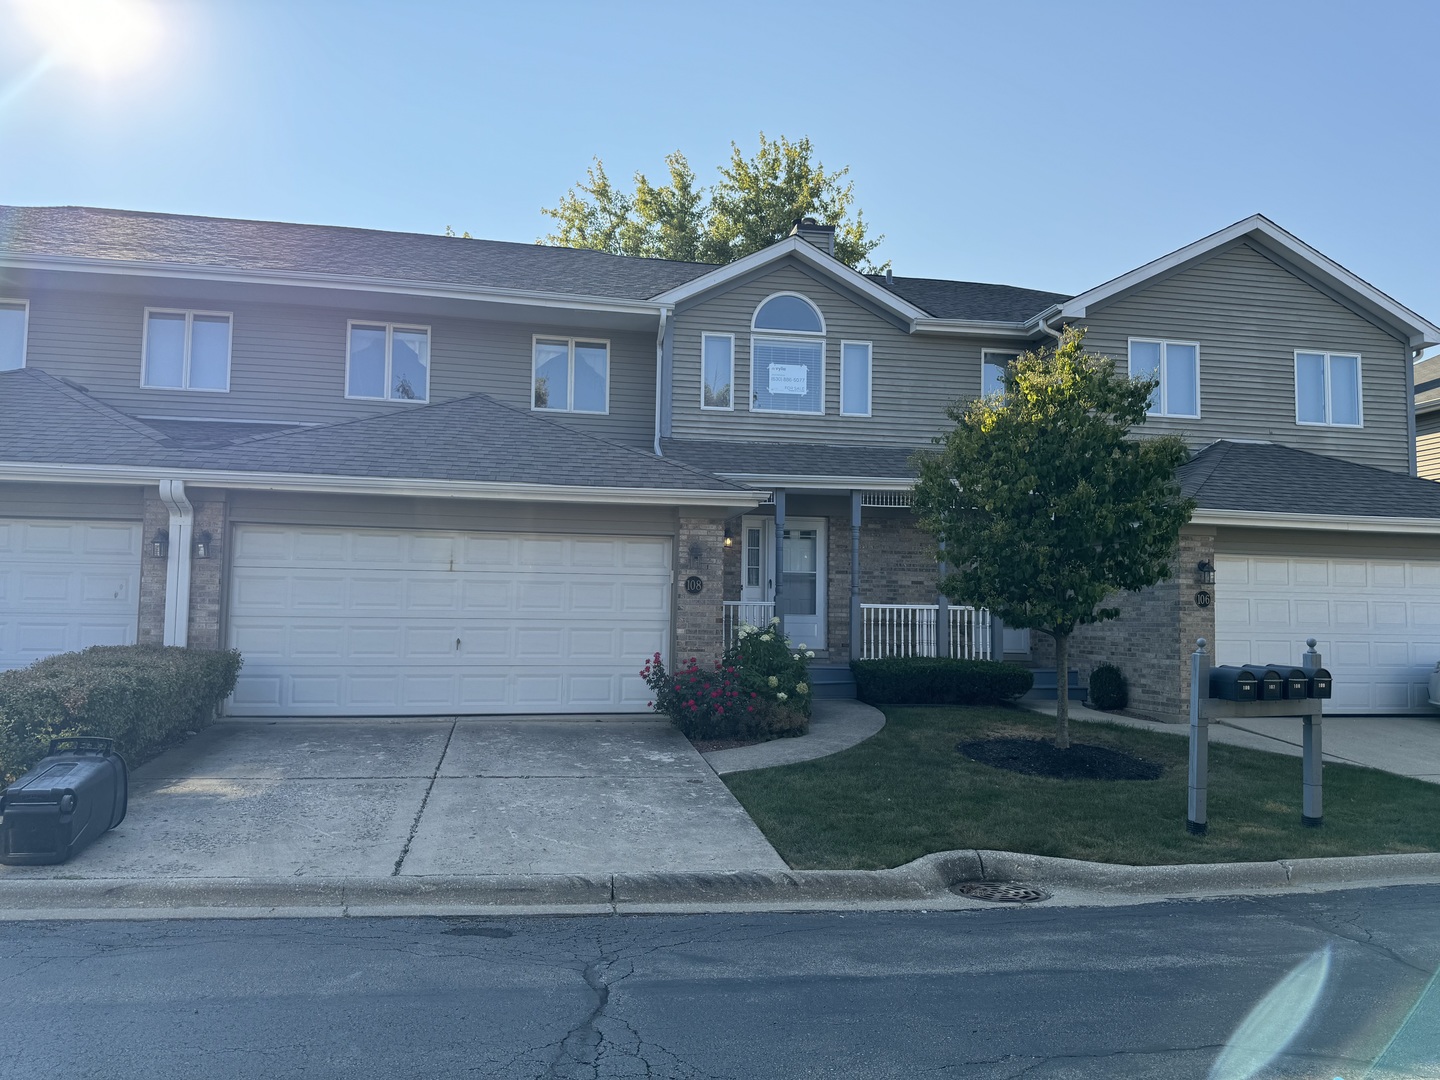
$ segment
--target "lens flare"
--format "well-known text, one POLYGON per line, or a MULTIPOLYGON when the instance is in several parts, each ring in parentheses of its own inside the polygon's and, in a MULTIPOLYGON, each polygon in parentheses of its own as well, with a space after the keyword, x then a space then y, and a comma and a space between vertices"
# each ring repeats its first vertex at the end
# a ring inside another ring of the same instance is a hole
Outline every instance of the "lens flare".
POLYGON ((1308 1021, 1319 999, 1329 973, 1331 954, 1328 946, 1309 957, 1290 972, 1257 1003, 1229 1039, 1210 1071, 1210 1080, 1250 1080, 1284 1050, 1308 1021))
POLYGON ((57 64, 76 68, 100 77, 120 74, 143 66, 155 53, 161 41, 163 29, 159 14, 148 0, 9 0, 20 20, 38 40, 57 64))

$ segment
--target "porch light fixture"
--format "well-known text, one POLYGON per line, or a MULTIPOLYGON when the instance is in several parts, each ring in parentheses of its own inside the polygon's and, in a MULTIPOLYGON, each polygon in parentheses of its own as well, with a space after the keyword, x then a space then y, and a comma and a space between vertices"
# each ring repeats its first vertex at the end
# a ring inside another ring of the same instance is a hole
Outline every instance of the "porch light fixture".
POLYGON ((164 529, 158 529, 151 542, 152 557, 160 559, 167 558, 169 542, 168 531, 164 529))
POLYGON ((1197 565, 1195 579, 1197 584, 1208 585, 1213 585, 1215 582, 1215 572, 1213 563, 1209 560, 1200 560, 1197 565))
POLYGON ((213 542, 211 532, 205 531, 200 533, 196 540, 194 553, 196 558, 203 559, 207 559, 211 557, 213 542))

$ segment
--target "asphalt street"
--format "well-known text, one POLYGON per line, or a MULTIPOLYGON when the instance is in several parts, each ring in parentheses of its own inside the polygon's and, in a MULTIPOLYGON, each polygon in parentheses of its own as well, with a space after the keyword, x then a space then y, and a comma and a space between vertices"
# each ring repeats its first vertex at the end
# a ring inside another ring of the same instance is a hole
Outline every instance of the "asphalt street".
POLYGON ((65 1078, 510 1077, 1190 1077, 1345 1080, 1440 1077, 1440 886, 1396 888, 1085 909, 1038 906, 958 912, 669 916, 0 923, 0 1078, 65 1078))

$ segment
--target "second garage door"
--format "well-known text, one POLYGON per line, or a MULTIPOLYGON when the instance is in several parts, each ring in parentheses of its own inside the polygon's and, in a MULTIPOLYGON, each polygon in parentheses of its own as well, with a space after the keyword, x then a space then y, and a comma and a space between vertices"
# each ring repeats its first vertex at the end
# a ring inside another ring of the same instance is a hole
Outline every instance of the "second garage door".
POLYGON ((1273 662, 1300 663, 1306 637, 1315 636, 1326 666, 1334 676, 1334 700, 1327 704, 1327 712, 1350 713, 1432 712, 1427 702, 1428 677, 1440 655, 1440 561, 1257 557, 1222 555, 1216 559, 1216 663, 1225 664, 1273 662))
POLYGON ((662 537, 440 533, 238 525, 234 533, 228 643, 241 650, 245 662, 230 710, 236 715, 369 715, 475 713, 643 712, 650 693, 637 673, 650 654, 667 651, 672 540, 662 537))

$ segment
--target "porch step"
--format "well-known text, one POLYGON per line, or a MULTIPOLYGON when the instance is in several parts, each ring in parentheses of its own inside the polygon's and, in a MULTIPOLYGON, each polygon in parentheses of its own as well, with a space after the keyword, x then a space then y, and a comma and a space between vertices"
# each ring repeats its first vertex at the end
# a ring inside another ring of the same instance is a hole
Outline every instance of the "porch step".
MULTIPOLYGON (((1058 699, 1056 671, 1054 668, 1033 668, 1034 683, 1031 690, 1025 695, 1023 699, 1052 701, 1058 699)), ((1088 690, 1081 686, 1077 669, 1071 669, 1068 674, 1068 696, 1071 701, 1085 702, 1088 697, 1088 690)))
POLYGON ((836 698, 853 699, 857 696, 853 674, 848 664, 826 664, 812 663, 809 669, 809 677, 813 698, 836 698))

